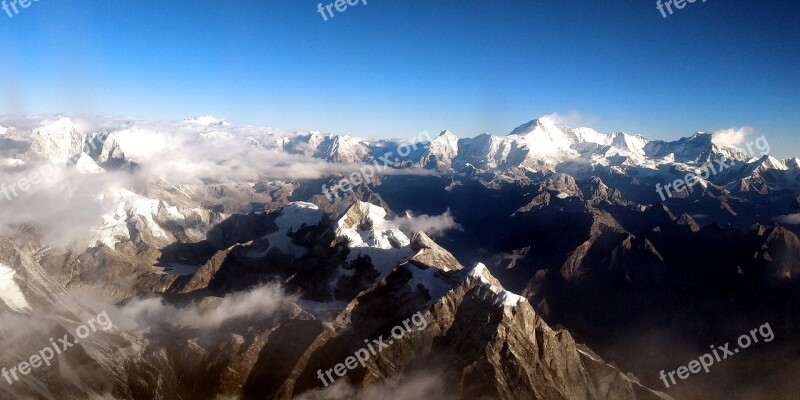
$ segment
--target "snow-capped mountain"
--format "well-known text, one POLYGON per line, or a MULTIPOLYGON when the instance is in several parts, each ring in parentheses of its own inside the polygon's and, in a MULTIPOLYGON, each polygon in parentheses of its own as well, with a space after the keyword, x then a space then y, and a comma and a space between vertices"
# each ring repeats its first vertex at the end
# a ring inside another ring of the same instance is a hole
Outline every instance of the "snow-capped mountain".
POLYGON ((451 132, 446 130, 431 141, 428 147, 421 157, 419 162, 421 166, 442 171, 452 170, 453 160, 459 155, 459 142, 457 137, 451 132))
POLYGON ((366 141, 348 136, 329 135, 324 135, 319 132, 312 132, 304 135, 299 135, 286 141, 282 145, 283 150, 293 154, 300 154, 338 163, 348 163, 365 162, 370 160, 370 150, 366 141))
MULTIPOLYGON (((112 309, 125 325, 92 343, 51 371, 0 395, 76 399, 107 394, 126 399, 228 397, 250 399, 336 399, 363 391, 416 383, 416 376, 434 376, 438 384, 425 393, 430 398, 664 399, 657 371, 685 362, 678 356, 736 333, 743 322, 756 327, 769 317, 787 346, 798 344, 796 306, 798 268, 792 260, 800 256, 800 161, 755 154, 715 143, 711 134, 698 133, 675 141, 651 141, 640 135, 561 126, 549 118, 533 120, 504 135, 485 134, 461 139, 448 130, 409 151, 407 141, 366 139, 316 132, 294 132, 240 125, 209 116, 173 122, 127 120, 91 123, 72 116, 31 122, 32 129, 9 127, 0 140, 0 174, 17 192, 0 195, 0 243, 0 318, 32 319, 58 302, 68 305, 59 318, 74 322, 86 312, 82 301, 112 309), (428 326, 396 340, 330 389, 316 377, 354 353, 365 340, 375 340, 417 312, 428 326), (323 192, 370 164, 377 172, 332 200, 323 192), (694 185, 661 201, 656 189, 690 173, 700 174, 694 185), (42 166, 57 166, 52 182, 29 191, 18 187, 42 166), (652 331, 664 332, 664 344, 681 351, 640 356, 651 345, 652 331), (82 384, 94 372, 102 375, 102 387, 82 384), (75 377, 65 365, 88 366, 75 377), (116 352, 109 343, 124 343, 116 352)), ((747 383, 747 370, 775 359, 793 360, 791 351, 778 346, 774 358, 740 355, 740 364, 724 371, 747 383)), ((698 381, 686 381, 684 387, 710 394, 698 381)), ((24 349, 36 347, 35 334, 24 349)), ((776 398, 792 389, 782 385, 776 398)))
MULTIPOLYGON (((395 168, 423 168, 444 172, 497 173, 518 176, 519 172, 546 173, 565 171, 577 176, 596 175, 598 170, 626 174, 663 174, 675 169, 699 169, 720 159, 732 160, 737 163, 755 163, 761 154, 747 155, 739 148, 714 144, 711 134, 699 133, 672 142, 651 141, 640 135, 631 135, 622 132, 600 133, 590 128, 571 128, 556 124, 549 118, 540 118, 519 126, 508 135, 498 136, 485 133, 472 138, 458 139, 451 131, 445 131, 424 146, 405 153, 397 151, 400 141, 372 140, 314 132, 306 133, 289 133, 278 130, 236 126, 210 116, 184 121, 177 129, 183 130, 180 141, 199 140, 211 145, 231 146, 256 144, 266 151, 275 150, 337 164, 386 163, 381 157, 389 152, 393 161, 387 166, 395 168)), ((143 121, 138 129, 136 123, 126 125, 124 130, 81 133, 67 116, 26 133, 29 148, 20 159, 42 158, 59 162, 70 162, 86 173, 98 173, 103 168, 118 168, 128 162, 141 163, 155 151, 163 151, 170 137, 149 133, 154 126, 143 121), (136 135, 151 137, 150 147, 143 147, 136 135)), ((779 160, 764 167, 772 169, 785 169, 788 161, 779 160)), ((714 182, 723 186, 730 182, 714 182)))
POLYGON ((82 154, 86 140, 86 134, 78 131, 77 127, 73 123, 68 117, 62 117, 56 121, 35 129, 28 134, 28 138, 30 145, 27 155, 30 159, 39 157, 56 162, 64 163, 71 158, 82 154))

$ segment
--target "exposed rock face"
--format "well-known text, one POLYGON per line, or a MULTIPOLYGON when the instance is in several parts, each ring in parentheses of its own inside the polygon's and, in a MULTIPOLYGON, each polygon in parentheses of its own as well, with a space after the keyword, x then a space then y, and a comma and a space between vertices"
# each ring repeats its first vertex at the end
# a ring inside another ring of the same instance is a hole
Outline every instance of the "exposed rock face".
POLYGON ((318 337, 292 375, 280 397, 288 399, 302 391, 315 390, 325 394, 317 377, 317 369, 324 371, 364 346, 364 339, 371 341, 382 337, 388 340, 386 347, 367 361, 365 367, 352 370, 345 378, 355 387, 367 387, 399 375, 437 374, 440 385, 448 389, 442 398, 463 399, 481 398, 514 399, 665 399, 670 397, 646 389, 586 350, 580 350, 567 332, 552 330, 523 298, 505 291, 481 264, 470 271, 462 270, 423 269, 411 263, 400 266, 373 288, 359 295, 337 319, 333 327, 318 337), (401 338, 391 335, 392 327, 399 326, 416 311, 422 315, 401 338))
POLYGON ((0 398, 75 399, 110 393, 130 396, 124 381, 127 377, 126 365, 134 360, 135 349, 138 344, 133 338, 110 325, 98 324, 88 337, 76 340, 77 329, 96 316, 94 312, 81 305, 61 286, 50 279, 40 265, 8 240, 0 239, 0 284, 3 290, 0 303, 0 364, 10 370, 0 386, 0 398), (58 345, 58 355, 52 349, 48 366, 42 362, 44 348, 58 345), (40 356, 38 369, 34 366, 31 373, 32 356, 40 356), (19 364, 27 361, 30 375, 24 374, 19 364), (62 342, 65 337, 69 345, 62 342))
POLYGON ((411 259, 412 263, 430 268, 437 268, 445 270, 454 270, 463 269, 463 266, 448 252, 429 237, 423 232, 417 232, 411 240, 411 247, 416 253, 411 259))
MULTIPOLYGON (((193 275, 171 281, 173 319, 153 320, 133 336, 114 330, 85 345, 82 365, 94 365, 95 386, 67 389, 58 384, 64 375, 53 374, 43 383, 56 399, 79 399, 95 393, 110 393, 119 398, 144 399, 228 396, 248 398, 288 399, 314 392, 334 399, 317 378, 317 369, 327 369, 342 361, 367 340, 391 337, 392 327, 406 321, 407 331, 346 376, 347 385, 358 388, 397 384, 395 379, 415 373, 439 373, 442 386, 450 388, 441 398, 556 399, 648 399, 669 398, 646 389, 575 342, 566 331, 553 331, 523 298, 504 289, 482 264, 466 270, 453 256, 422 232, 409 238, 387 220, 385 211, 378 206, 357 202, 337 220, 320 219, 317 208, 304 203, 288 205, 263 221, 275 221, 265 234, 241 234, 237 240, 243 240, 215 253, 193 275), (278 279, 288 287, 312 289, 298 292, 308 299, 286 298, 267 314, 238 317, 234 314, 214 324, 220 310, 227 309, 226 300, 215 295, 248 296, 241 274, 255 278, 250 284, 278 279), (359 276, 359 290, 340 290, 324 300, 319 282, 342 283, 341 273, 362 262, 352 276, 359 276), (187 325, 184 321, 199 312, 210 325, 187 325), (273 249, 254 257, 253 252, 264 248, 273 249), (303 265, 315 265, 316 271, 305 270, 303 265), (112 349, 125 342, 128 350, 112 349)), ((80 307, 61 286, 48 280, 44 271, 9 242, 4 242, 1 261, 18 265, 17 269, 29 282, 25 309, 9 310, 15 313, 61 304, 75 304, 65 311, 77 323, 80 307)))

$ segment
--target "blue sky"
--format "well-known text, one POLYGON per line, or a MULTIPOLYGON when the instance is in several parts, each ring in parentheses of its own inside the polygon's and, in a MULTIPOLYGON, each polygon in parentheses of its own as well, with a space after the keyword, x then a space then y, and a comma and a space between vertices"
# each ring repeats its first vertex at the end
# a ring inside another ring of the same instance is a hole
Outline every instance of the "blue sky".
POLYGON ((424 129, 433 132, 450 129, 463 137, 485 132, 505 135, 516 126, 543 114, 578 112, 582 123, 603 131, 642 133, 653 139, 671 139, 697 132, 749 125, 768 138, 776 155, 800 155, 800 56, 800 5, 794 0, 700 0, 664 19, 651 0, 468 1, 428 0, 368 0, 324 22, 313 0, 122 1, 76 0, 71 1, 39 0, 10 19, 0 9, 0 114, 76 112, 82 114, 132 115, 152 119, 177 119, 205 114, 227 117, 230 121, 298 130, 314 129, 373 137, 409 137, 424 129))

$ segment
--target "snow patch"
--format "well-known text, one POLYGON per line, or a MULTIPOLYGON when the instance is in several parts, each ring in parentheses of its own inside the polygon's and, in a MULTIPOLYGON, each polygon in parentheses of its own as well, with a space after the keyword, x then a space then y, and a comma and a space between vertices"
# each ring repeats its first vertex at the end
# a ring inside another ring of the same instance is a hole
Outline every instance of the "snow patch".
POLYGON ((269 243, 270 247, 266 250, 254 253, 252 252, 248 253, 248 257, 256 258, 265 256, 272 248, 276 248, 283 253, 298 258, 307 253, 307 249, 293 243, 289 234, 296 232, 304 227, 318 225, 324 216, 324 211, 320 210, 317 206, 311 203, 303 202, 294 202, 283 207, 280 215, 276 218, 275 222, 279 230, 265 236, 269 243))
POLYGON ((12 311, 21 312, 29 311, 31 308, 22 292, 20 286, 15 282, 16 271, 4 264, 0 263, 0 298, 12 311))
POLYGON ((122 188, 119 192, 115 193, 108 191, 102 195, 104 201, 110 196, 113 205, 112 211, 102 216, 102 224, 92 230, 93 234, 89 242, 89 246, 93 247, 101 243, 113 249, 117 243, 132 238, 128 225, 132 220, 139 220, 151 235, 157 238, 172 240, 171 235, 160 226, 156 219, 164 219, 185 226, 185 216, 178 211, 177 207, 169 206, 160 200, 147 198, 122 188))
POLYGON ((381 207, 365 202, 358 201, 353 207, 358 207, 364 217, 361 221, 357 221, 353 227, 349 225, 354 221, 349 221, 349 212, 337 222, 337 236, 344 238, 348 241, 351 251, 348 256, 348 261, 353 261, 360 256, 369 256, 374 267, 384 276, 400 263, 412 257, 414 253, 410 246, 410 239, 400 230, 398 225, 386 219, 386 211, 381 207))
POLYGON ((354 227, 346 227, 346 223, 347 215, 337 222, 338 231, 339 235, 347 238, 350 243, 350 247, 371 247, 381 249, 392 249, 398 247, 405 247, 410 245, 410 239, 401 231, 397 225, 386 220, 386 211, 382 208, 373 204, 364 202, 359 202, 359 207, 366 208, 366 221, 362 221, 362 225, 369 226, 365 230, 358 226, 354 227))
POLYGON ((417 290, 419 286, 427 289, 431 298, 426 305, 426 307, 432 306, 434 302, 443 297, 452 289, 452 285, 439 278, 440 270, 436 268, 430 268, 424 269, 412 264, 407 264, 408 269, 412 272, 412 277, 407 284, 414 290, 417 290))
POLYGON ((497 294, 499 299, 503 302, 504 306, 514 307, 515 306, 526 299, 522 296, 517 295, 507 290, 498 287, 489 280, 486 275, 490 274, 486 266, 482 263, 477 263, 474 268, 470 271, 469 276, 477 278, 483 283, 489 286, 492 291, 497 294))
POLYGON ((176 263, 169 263, 162 267, 158 266, 154 267, 156 271, 156 274, 161 275, 189 276, 195 274, 199 268, 198 266, 176 263))
POLYGON ((75 166, 77 170, 81 173, 86 174, 98 174, 106 171, 98 165, 89 155, 84 152, 79 157, 76 162, 75 166))
POLYGON ((349 303, 342 301, 320 302, 308 300, 299 300, 295 303, 305 311, 313 315, 318 320, 325 322, 331 322, 346 308, 349 303))

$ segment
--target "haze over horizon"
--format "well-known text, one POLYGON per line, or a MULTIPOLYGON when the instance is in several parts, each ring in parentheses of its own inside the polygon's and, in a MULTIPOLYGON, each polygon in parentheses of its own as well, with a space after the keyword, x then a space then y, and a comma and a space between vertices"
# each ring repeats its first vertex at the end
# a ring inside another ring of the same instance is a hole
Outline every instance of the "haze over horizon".
MULTIPOLYGON (((204 125, 211 127, 235 125, 260 129, 276 130, 288 133, 298 133, 319 132, 336 136, 343 136, 338 133, 319 129, 297 130, 288 130, 272 125, 252 125, 229 120, 228 118, 211 115, 204 115, 184 118, 180 120, 165 120, 159 121, 130 116, 123 117, 78 115, 69 112, 55 114, 12 116, 0 114, 0 134, 9 129, 31 131, 37 128, 52 125, 58 125, 66 118, 82 132, 110 131, 122 129, 131 123, 144 122, 186 123, 204 125)), ((499 136, 514 135, 517 130, 523 129, 537 121, 569 128, 595 128, 581 123, 587 119, 575 111, 565 115, 556 113, 540 116, 517 126, 513 131, 504 133, 485 132, 466 134, 447 129, 433 131, 423 130, 414 135, 408 132, 377 138, 365 136, 349 135, 357 138, 372 139, 383 139, 416 142, 422 132, 428 137, 435 137, 447 131, 454 134, 460 139, 474 138, 484 134, 499 136)), ((766 136, 757 132, 751 127, 744 126, 717 130, 712 132, 698 131, 685 134, 674 139, 686 139, 698 133, 713 135, 712 142, 721 146, 733 146, 745 151, 748 144, 752 146, 758 140, 768 140, 766 136)), ((769 155, 781 158, 792 158, 796 155, 783 155, 772 151, 770 146, 769 155)), ((631 132, 614 131, 604 132, 598 131, 602 134, 627 133, 631 132)), ((634 133, 631 135, 641 135, 646 139, 651 140, 646 134, 634 133)))

